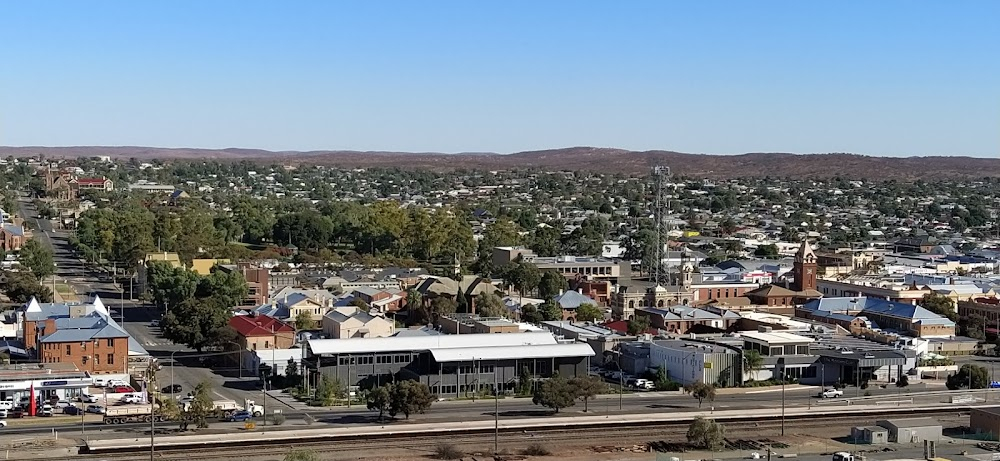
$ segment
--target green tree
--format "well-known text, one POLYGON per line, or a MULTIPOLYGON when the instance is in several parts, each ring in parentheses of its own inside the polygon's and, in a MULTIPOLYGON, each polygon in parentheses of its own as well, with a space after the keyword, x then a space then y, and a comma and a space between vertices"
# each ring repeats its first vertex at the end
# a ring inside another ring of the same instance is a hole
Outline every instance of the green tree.
POLYGON ((598 395, 607 392, 607 386, 603 380, 595 376, 580 376, 569 379, 569 385, 572 387, 577 399, 582 399, 585 405, 584 412, 589 411, 589 399, 593 398, 598 395))
POLYGON ((573 406, 577 397, 574 387, 570 384, 568 380, 557 374, 537 385, 533 398, 533 404, 547 407, 558 413, 561 409, 573 406))
POLYGON ((501 277, 507 285, 512 286, 518 291, 519 295, 523 296, 525 292, 533 290, 539 285, 542 276, 537 267, 532 263, 523 261, 519 259, 502 267, 499 272, 501 277))
POLYGON ((692 383, 684 386, 683 390, 699 401, 699 408, 701 408, 703 401, 706 400, 713 402, 716 396, 716 389, 714 385, 704 383, 699 381, 699 382, 692 383))
POLYGON ((526 366, 522 366, 518 378, 518 387, 517 389, 518 395, 526 396, 532 393, 533 379, 530 369, 526 366))
POLYGON ((339 379, 332 378, 324 374, 321 379, 316 391, 316 399, 318 404, 322 406, 331 406, 336 400, 347 396, 347 391, 339 379))
POLYGON ((199 298, 215 298, 219 303, 230 307, 242 305, 243 301, 247 297, 248 287, 246 281, 242 274, 236 271, 228 271, 215 267, 208 276, 198 277, 195 296, 199 298))
POLYGON ((52 250, 40 243, 38 239, 28 239, 19 250, 18 265, 32 273, 39 280, 52 275, 55 273, 55 267, 52 250))
POLYGON ((577 307, 576 312, 576 320, 583 322, 592 322, 605 319, 603 311, 594 304, 584 303, 577 307))
POLYGON ((198 288, 199 282, 199 275, 182 267, 173 267, 169 263, 161 261, 151 261, 146 263, 147 275, 147 283, 155 303, 168 309, 186 300, 193 299, 198 288))
POLYGON ((545 300, 549 300, 557 296, 567 289, 568 289, 568 283, 566 278, 557 272, 548 270, 542 272, 538 286, 539 297, 545 300))
POLYGON ((946 387, 951 390, 956 390, 965 388, 970 389, 980 389, 987 388, 989 384, 989 374, 987 369, 981 366, 970 364, 966 364, 961 367, 957 373, 948 377, 946 381, 946 387))
POLYGON ((39 280, 30 272, 27 271, 23 272, 6 272, 3 289, 8 298, 14 303, 23 304, 29 302, 31 298, 35 298, 39 302, 43 303, 48 302, 52 302, 53 294, 51 289, 40 284, 39 280))
POLYGON ((390 390, 393 384, 385 384, 385 385, 375 388, 368 392, 366 398, 367 408, 370 410, 379 412, 379 421, 383 421, 385 413, 389 411, 392 401, 391 393, 390 390))
POLYGON ((230 307, 221 303, 216 298, 191 298, 169 308, 163 317, 161 325, 164 336, 174 342, 184 344, 200 352, 208 346, 221 344, 222 338, 229 335, 222 332, 228 328, 228 322, 231 316, 230 307))
POLYGON ((636 315, 632 319, 628 321, 627 326, 627 334, 631 336, 636 336, 645 333, 651 326, 649 318, 645 316, 636 315))
POLYGON ((654 383, 656 391, 664 391, 677 390, 679 384, 671 380, 665 367, 661 366, 657 368, 657 371, 655 377, 654 383))
POLYGON ((754 253, 755 256, 762 258, 771 259, 775 259, 779 257, 779 254, 777 246, 773 244, 766 245, 762 245, 758 246, 754 253))
POLYGON ((757 372, 763 368, 764 362, 763 358, 759 352, 755 350, 743 350, 743 360, 746 370, 750 371, 752 378, 756 381, 757 372))
POLYGON ((509 312, 500 297, 492 293, 484 293, 477 294, 476 301, 476 309, 481 317, 500 317, 505 318, 509 316, 509 312))
POLYGON ((528 245, 534 252, 540 256, 547 257, 557 256, 560 250, 560 231, 556 227, 548 225, 542 225, 537 227, 532 234, 528 245))
POLYGON ((192 394, 193 398, 187 413, 195 422, 197 428, 208 428, 208 419, 215 415, 215 411, 214 402, 212 398, 212 388, 211 383, 207 381, 203 381, 196 386, 192 394))
POLYGON ((688 441, 697 447, 702 449, 713 450, 719 450, 724 446, 725 432, 724 426, 711 419, 706 419, 699 416, 690 424, 687 434, 688 441))
POLYGON ((411 414, 418 413, 423 413, 431 407, 434 397, 429 388, 426 384, 411 380, 405 380, 392 383, 390 391, 391 396, 390 403, 389 414, 394 417, 398 414, 403 414, 407 420, 411 414))
POLYGON ((551 300, 547 300, 540 306, 539 311, 542 317, 546 321, 554 321, 563 319, 563 310, 557 303, 551 300))
POLYGON ((952 299, 945 295, 937 293, 929 293, 924 295, 920 304, 923 307, 934 313, 948 318, 954 321, 958 320, 958 316, 952 299))
POLYGON ((431 304, 431 311, 435 314, 441 316, 453 314, 456 312, 457 306, 456 302, 449 298, 444 296, 436 296, 431 304))
POLYGON ((308 330, 315 328, 316 323, 312 317, 312 314, 309 312, 304 310, 299 312, 296 316, 294 321, 295 327, 297 331, 308 330))
POLYGON ((528 304, 521 308, 520 319, 523 322, 534 324, 540 324, 544 319, 537 306, 532 304, 528 304))

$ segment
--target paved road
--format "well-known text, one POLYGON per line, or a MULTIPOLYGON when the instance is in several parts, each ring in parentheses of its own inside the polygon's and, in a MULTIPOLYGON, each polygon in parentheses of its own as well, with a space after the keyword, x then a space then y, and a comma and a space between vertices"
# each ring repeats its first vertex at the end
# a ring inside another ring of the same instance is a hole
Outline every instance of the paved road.
MULTIPOLYGON (((182 386, 185 393, 193 389, 196 384, 205 381, 212 382, 216 399, 230 399, 241 401, 245 398, 260 400, 263 396, 256 379, 247 377, 241 379, 235 369, 213 370, 201 365, 195 351, 182 345, 177 345, 162 337, 159 328, 150 326, 151 322, 160 318, 161 314, 151 306, 124 297, 129 290, 107 280, 107 275, 94 270, 75 254, 68 241, 69 232, 54 229, 51 221, 37 218, 37 211, 29 198, 23 196, 19 201, 22 216, 30 220, 35 230, 33 238, 52 248, 56 268, 55 283, 64 283, 72 287, 81 301, 90 301, 95 294, 100 296, 113 318, 121 324, 132 337, 165 367, 158 376, 161 387, 173 382, 182 386), (171 357, 177 359, 175 366, 171 367, 171 357)), ((275 401, 268 404, 280 405, 275 401)))

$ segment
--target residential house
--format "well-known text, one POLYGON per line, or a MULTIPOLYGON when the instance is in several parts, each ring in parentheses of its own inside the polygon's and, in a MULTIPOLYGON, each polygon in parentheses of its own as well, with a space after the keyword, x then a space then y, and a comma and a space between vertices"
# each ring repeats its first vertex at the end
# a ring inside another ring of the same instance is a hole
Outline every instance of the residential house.
POLYGON ((406 292, 398 290, 383 290, 371 288, 358 288, 353 291, 354 298, 364 301, 373 310, 383 314, 396 312, 405 305, 406 296, 406 292))
POLYGON ((113 191, 113 181, 105 177, 99 178, 79 178, 70 181, 70 184, 78 191, 93 190, 97 190, 109 192, 113 191))
MULTIPOLYGON (((250 351, 277 349, 289 349, 295 344, 295 330, 293 326, 276 318, 262 315, 237 315, 230 318, 228 325, 236 331, 239 357, 232 357, 235 363, 244 364, 250 351)), ((225 349, 235 352, 238 350, 226 344, 225 349)))
POLYGON ((561 307, 563 320, 575 321, 576 317, 576 312, 578 307, 584 304, 588 304, 597 306, 597 302, 589 297, 579 292, 570 290, 562 293, 552 300, 561 307))
POLYGON ((387 337, 395 334, 394 321, 378 316, 374 316, 353 306, 346 306, 331 310, 324 315, 322 321, 322 329, 329 337, 337 339, 387 337))

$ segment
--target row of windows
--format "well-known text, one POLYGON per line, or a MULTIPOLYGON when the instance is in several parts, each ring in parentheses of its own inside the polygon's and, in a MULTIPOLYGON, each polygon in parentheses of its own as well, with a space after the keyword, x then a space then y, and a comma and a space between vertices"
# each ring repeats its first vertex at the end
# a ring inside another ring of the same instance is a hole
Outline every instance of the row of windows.
MULTIPOLYGON (((42 343, 42 350, 54 350, 61 346, 59 343, 42 343)), ((64 343, 65 351, 65 355, 71 355, 74 343, 64 343)), ((87 345, 91 342, 85 341, 80 343, 80 351, 87 351, 87 345)), ((106 341, 107 347, 114 348, 114 339, 107 339, 106 341)), ((95 342, 95 347, 97 345, 95 342)))
POLYGON ((409 363, 413 360, 409 354, 403 355, 380 355, 373 358, 373 356, 339 357, 338 365, 370 365, 374 363, 382 364, 401 363, 409 363))
POLYGON ((612 275, 612 267, 600 266, 598 267, 585 267, 581 268, 575 267, 557 267, 556 269, 563 274, 576 274, 578 273, 588 275, 612 275))
POLYGON ((447 366, 442 368, 441 371, 444 374, 454 374, 457 372, 461 374, 473 374, 477 373, 484 374, 490 374, 494 372, 494 365, 485 365, 473 366, 463 366, 459 367, 453 366, 447 366))

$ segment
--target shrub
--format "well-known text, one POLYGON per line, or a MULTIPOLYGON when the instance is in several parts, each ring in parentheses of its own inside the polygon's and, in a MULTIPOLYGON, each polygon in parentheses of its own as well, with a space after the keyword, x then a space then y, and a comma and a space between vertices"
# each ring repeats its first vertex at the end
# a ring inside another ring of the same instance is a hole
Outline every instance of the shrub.
POLYGON ((277 413, 272 416, 272 421, 274 425, 281 425, 286 421, 286 417, 282 414, 281 413, 277 413))
POLYGON ((319 459, 315 453, 309 450, 301 450, 297 449, 289 452, 283 459, 283 461, 317 461, 319 459))
POLYGON ((534 456, 546 456, 552 453, 544 446, 538 443, 533 443, 521 451, 521 455, 534 456))
POLYGON ((460 459, 464 456, 464 453, 453 445, 446 443, 442 443, 435 446, 434 457, 437 459, 451 460, 460 459))

